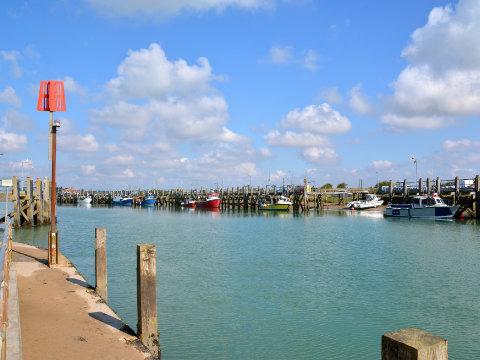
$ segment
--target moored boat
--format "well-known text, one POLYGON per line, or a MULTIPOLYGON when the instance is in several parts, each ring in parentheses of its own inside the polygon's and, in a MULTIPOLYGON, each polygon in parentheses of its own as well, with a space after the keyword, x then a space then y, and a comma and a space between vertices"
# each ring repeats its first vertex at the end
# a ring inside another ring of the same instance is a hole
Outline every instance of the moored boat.
POLYGON ((154 195, 150 194, 148 194, 143 200, 141 203, 142 206, 154 206, 156 203, 156 199, 154 195))
POLYGON ((78 200, 78 204, 81 205, 87 205, 91 204, 92 200, 92 198, 91 197, 87 195, 87 196, 78 200))
POLYGON ((259 208, 260 210, 281 211, 288 211, 293 204, 287 197, 283 196, 281 196, 279 200, 275 202, 267 203, 261 203, 259 204, 259 208))
POLYGON ((220 208, 221 200, 216 193, 212 193, 204 200, 197 201, 195 204, 197 208, 208 209, 216 209, 220 208))
POLYGON ((122 197, 120 201, 120 205, 125 206, 129 206, 133 205, 133 198, 131 197, 122 197))
POLYGON ((180 203, 180 206, 187 208, 195 208, 196 206, 196 201, 191 199, 186 199, 180 203))
POLYGON ((452 219, 456 214, 459 209, 459 205, 450 206, 444 203, 444 201, 436 194, 430 195, 432 196, 422 195, 414 197, 412 203, 404 204, 389 204, 386 208, 384 214, 387 217, 401 217, 414 218, 437 219, 452 219))
POLYGON ((121 205, 122 199, 122 197, 120 196, 114 196, 112 200, 112 204, 115 205, 121 205))
POLYGON ((347 208, 350 209, 360 210, 364 209, 375 208, 380 206, 383 204, 383 200, 378 196, 373 194, 365 194, 364 199, 350 202, 347 204, 347 208))

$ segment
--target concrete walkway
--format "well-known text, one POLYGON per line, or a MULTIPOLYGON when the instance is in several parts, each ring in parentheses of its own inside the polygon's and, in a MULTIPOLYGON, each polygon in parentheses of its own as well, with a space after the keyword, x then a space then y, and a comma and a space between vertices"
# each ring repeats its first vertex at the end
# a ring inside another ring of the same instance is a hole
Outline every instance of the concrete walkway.
POLYGON ((49 268, 45 265, 47 252, 28 245, 14 243, 14 260, 17 277, 22 350, 23 360, 42 359, 48 360, 59 359, 81 360, 86 359, 147 359, 150 355, 131 331, 91 288, 65 257, 60 260, 61 266, 57 268, 49 268))

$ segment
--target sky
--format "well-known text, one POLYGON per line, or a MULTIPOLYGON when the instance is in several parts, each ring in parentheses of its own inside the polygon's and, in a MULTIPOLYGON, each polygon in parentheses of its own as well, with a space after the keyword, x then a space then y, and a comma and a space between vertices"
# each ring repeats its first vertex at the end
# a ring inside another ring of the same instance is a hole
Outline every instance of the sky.
POLYGON ((290 0, 74 0, 31 1, 5 0, 0 13, 0 149, 0 177, 19 175, 42 177, 50 175, 48 156, 48 113, 35 111, 40 80, 64 80, 68 111, 54 113, 61 126, 58 131, 58 185, 97 189, 142 188, 178 188, 302 183, 305 175, 313 185, 346 183, 352 186, 374 184, 379 180, 416 180, 412 156, 417 159, 418 177, 469 178, 480 173, 480 123, 480 2, 476 0, 441 1, 433 0, 340 0, 336 1, 290 0))

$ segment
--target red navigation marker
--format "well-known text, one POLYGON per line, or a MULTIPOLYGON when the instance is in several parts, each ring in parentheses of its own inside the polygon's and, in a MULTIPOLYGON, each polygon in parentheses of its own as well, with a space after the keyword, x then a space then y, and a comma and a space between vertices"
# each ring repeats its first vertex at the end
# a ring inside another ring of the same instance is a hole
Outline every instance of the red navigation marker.
POLYGON ((63 81, 48 80, 50 81, 41 81, 40 86, 38 99, 37 106, 37 111, 46 111, 53 112, 62 111, 62 112, 66 111, 66 107, 64 89, 64 85, 63 81))

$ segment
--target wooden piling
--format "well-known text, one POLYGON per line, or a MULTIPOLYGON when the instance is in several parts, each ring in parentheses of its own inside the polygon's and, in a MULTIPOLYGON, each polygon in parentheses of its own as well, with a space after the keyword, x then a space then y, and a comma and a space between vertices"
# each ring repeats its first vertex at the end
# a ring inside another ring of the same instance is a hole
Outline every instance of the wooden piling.
POLYGON ((426 184, 427 195, 430 195, 431 193, 431 180, 432 179, 428 178, 427 177, 426 184))
POLYGON ((34 205, 33 186, 33 182, 32 178, 28 177, 27 176, 26 183, 26 200, 27 206, 26 210, 27 218, 29 225, 33 225, 34 223, 34 205))
POLYGON ((480 220, 480 175, 476 175, 474 183, 475 189, 475 213, 476 219, 480 220))
POLYGON ((408 180, 404 179, 403 184, 403 196, 404 200, 407 199, 408 195, 408 192, 407 181, 408 180))
POLYGON ((12 193, 14 205, 13 213, 14 223, 14 227, 20 227, 21 225, 21 208, 22 206, 20 196, 20 184, 19 180, 17 176, 13 176, 12 181, 13 184, 12 193))
POLYGON ((44 213, 43 217, 45 222, 50 222, 51 218, 50 213, 50 192, 51 188, 50 186, 50 182, 48 178, 45 178, 43 182, 43 188, 44 192, 43 199, 43 207, 44 213))
POLYGON ((440 197, 441 194, 441 181, 439 177, 437 177, 436 180, 436 191, 440 197))
POLYGON ((106 241, 107 237, 105 228, 95 228, 95 271, 96 285, 95 289, 98 295, 106 302, 108 302, 107 260, 106 247, 106 241))
POLYGON ((141 244, 137 246, 137 302, 138 322, 137 329, 138 335, 143 344, 150 350, 154 357, 161 358, 161 353, 157 323, 156 279, 156 248, 154 244, 141 244))
POLYGON ((460 180, 458 176, 456 176, 454 180, 455 195, 454 198, 454 204, 457 204, 458 202, 460 191, 460 180))
POLYGON ((422 330, 413 328, 409 328, 394 332, 387 333, 382 336, 382 343, 381 360, 448 360, 448 349, 447 340, 437 336, 428 333, 422 330))
POLYGON ((392 202, 393 197, 394 185, 393 181, 391 180, 390 179, 389 186, 389 202, 392 202))
POLYGON ((418 181, 418 194, 421 195, 422 193, 422 188, 423 182, 422 178, 419 178, 418 181))
POLYGON ((40 224, 44 223, 43 194, 43 188, 41 179, 37 178, 35 182, 35 204, 36 224, 40 224))

